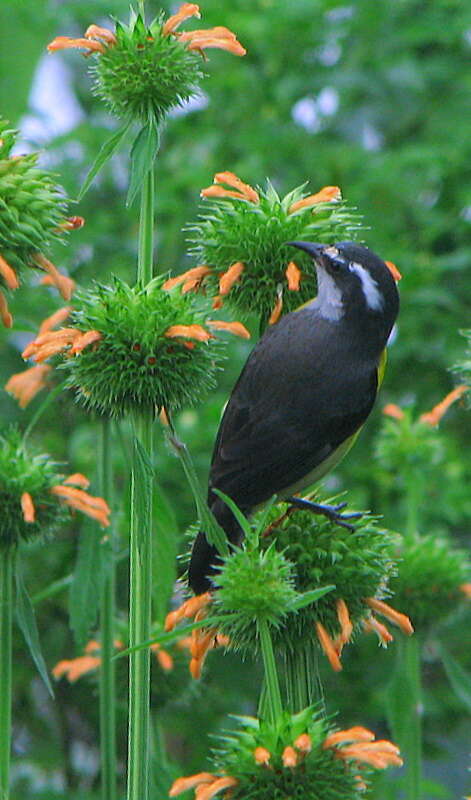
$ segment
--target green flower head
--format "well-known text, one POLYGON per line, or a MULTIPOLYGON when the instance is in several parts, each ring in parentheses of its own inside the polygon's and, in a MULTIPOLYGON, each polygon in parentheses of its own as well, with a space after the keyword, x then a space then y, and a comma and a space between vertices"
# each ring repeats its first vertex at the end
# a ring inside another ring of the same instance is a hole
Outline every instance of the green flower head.
POLYGON ((60 352, 66 356, 62 366, 68 373, 68 384, 76 390, 78 399, 88 408, 110 416, 119 417, 132 410, 173 410, 195 402, 215 385, 215 376, 221 357, 221 343, 212 332, 218 328, 227 329, 247 337, 249 333, 239 324, 207 319, 203 310, 196 306, 193 297, 162 289, 162 279, 155 279, 144 287, 132 287, 115 278, 111 285, 96 284, 88 292, 78 294, 70 327, 48 332, 32 342, 22 354, 40 362, 60 352))
POLYGON ((204 271, 198 286, 186 285, 185 289, 201 287, 214 298, 214 307, 220 307, 226 300, 241 313, 246 314, 257 310, 263 325, 276 322, 282 311, 291 311, 312 298, 316 292, 315 271, 309 256, 288 246, 287 242, 296 240, 330 242, 355 238, 361 225, 361 217, 342 201, 339 188, 334 186, 325 187, 315 194, 307 195, 304 186, 298 187, 281 199, 269 181, 266 189, 254 189, 230 172, 216 173, 214 184, 200 192, 206 202, 198 221, 189 227, 191 251, 204 271))
POLYGON ((175 780, 168 795, 174 797, 195 788, 195 796, 208 799, 221 792, 221 797, 230 797, 234 800, 288 800, 355 800, 362 797, 372 770, 402 765, 398 747, 388 741, 376 741, 373 733, 365 728, 358 726, 345 730, 335 730, 330 721, 323 718, 322 714, 311 707, 291 716, 286 712, 274 723, 250 717, 234 717, 239 726, 237 730, 225 733, 218 748, 213 751, 214 773, 205 772, 175 780))
POLYGON ((246 53, 231 31, 221 26, 211 29, 190 31, 183 33, 177 30, 181 23, 190 18, 200 16, 198 4, 184 3, 176 13, 165 21, 163 12, 147 26, 141 15, 132 11, 128 26, 116 20, 114 31, 94 25, 89 26, 83 38, 76 39, 60 36, 48 45, 48 51, 54 51, 71 48, 85 49, 88 55, 95 54, 95 62, 92 68, 95 81, 94 91, 105 103, 113 114, 119 118, 161 122, 172 108, 182 104, 197 93, 204 75, 201 66, 203 53, 208 48, 220 48, 240 56, 246 53))

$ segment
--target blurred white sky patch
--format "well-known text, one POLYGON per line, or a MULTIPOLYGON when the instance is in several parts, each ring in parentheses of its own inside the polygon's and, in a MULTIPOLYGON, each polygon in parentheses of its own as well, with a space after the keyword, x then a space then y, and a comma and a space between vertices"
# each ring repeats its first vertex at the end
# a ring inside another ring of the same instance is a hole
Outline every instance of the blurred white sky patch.
POLYGON ((321 128, 323 117, 335 114, 339 106, 339 96, 337 90, 332 87, 324 87, 319 93, 317 97, 305 97, 296 102, 292 109, 292 117, 295 122, 309 132, 314 133, 318 132, 321 128))
POLYGON ((56 56, 43 55, 40 59, 35 73, 29 98, 30 111, 21 118, 19 126, 20 130, 20 138, 15 147, 15 153, 24 153, 37 148, 31 146, 28 142, 33 142, 37 145, 43 146, 56 137, 64 134, 76 127, 86 117, 72 89, 72 73, 64 60, 56 56))

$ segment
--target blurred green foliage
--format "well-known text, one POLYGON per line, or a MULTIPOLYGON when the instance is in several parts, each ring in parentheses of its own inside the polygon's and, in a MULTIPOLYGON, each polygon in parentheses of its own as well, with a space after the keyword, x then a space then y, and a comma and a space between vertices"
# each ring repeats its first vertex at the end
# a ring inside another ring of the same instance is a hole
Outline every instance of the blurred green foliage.
MULTIPOLYGON (((169 119, 156 165, 158 271, 180 271, 195 265, 186 254, 184 226, 198 215, 198 195, 217 171, 230 170, 254 186, 269 178, 281 194, 308 179, 313 192, 325 184, 341 185, 345 198, 365 215, 367 244, 400 268, 402 308, 379 406, 346 462, 326 483, 329 490, 349 489, 351 502, 384 516, 385 525, 400 532, 407 519, 399 476, 374 458, 382 404, 389 400, 426 411, 453 387, 449 367, 463 359, 466 345, 458 330, 469 326, 471 241, 470 163, 471 74, 467 65, 471 50, 471 6, 461 0, 358 0, 349 4, 323 0, 207 0, 202 6, 203 26, 225 25, 234 31, 249 53, 242 59, 210 50, 204 102, 169 119)), ((115 124, 91 92, 86 60, 78 53, 45 56, 45 44, 57 35, 82 35, 89 23, 106 24, 109 14, 127 19, 128 0, 3 0, 0 9, 0 114, 30 133, 22 137, 23 149, 42 149, 41 163, 54 171, 71 196, 75 198, 90 164, 115 124), (50 123, 54 111, 67 121, 70 97, 81 113, 69 131, 50 123), (48 103, 37 111, 38 87, 48 103)), ((18 639, 15 646, 14 800, 63 798, 85 800, 96 797, 97 773, 96 697, 87 682, 57 683, 55 703, 48 699, 18 639)), ((52 259, 84 288, 95 278, 107 282, 112 274, 133 282, 136 268, 137 213, 124 208, 129 163, 125 154, 115 154, 75 210, 86 218, 85 228, 71 233, 67 248, 56 246, 52 259)), ((225 714, 253 712, 254 688, 253 665, 218 652, 208 658, 207 679, 194 695, 160 715, 169 749, 179 775, 203 769, 209 746, 206 733, 224 726, 225 714)), ((418 522, 422 534, 438 533, 463 546, 469 543, 470 415, 456 405, 441 426, 438 458, 424 463, 418 522)), ((426 776, 447 786, 441 795, 430 786, 426 796, 455 797, 467 792, 466 710, 450 689, 438 656, 435 632, 425 646, 426 776)), ((329 711, 339 710, 339 725, 365 724, 386 735, 385 694, 394 659, 394 643, 386 653, 365 637, 344 658, 344 672, 338 677, 321 668, 329 711)), ((38 446, 93 478, 96 462, 97 424, 64 393, 43 415, 32 436, 38 446)), ((201 480, 205 480, 219 414, 252 343, 231 342, 217 389, 202 407, 180 412, 177 429, 190 448, 201 480)), ((27 285, 16 292, 11 304, 16 326, 10 331, 0 330, 2 383, 24 367, 19 353, 39 322, 62 304, 53 289, 27 285)), ((33 594, 73 571, 80 525, 76 521, 45 547, 35 544, 25 548, 28 586, 33 594)), ((36 604, 38 624, 48 667, 79 652, 69 632, 66 589, 36 604)), ((158 437, 156 469, 182 532, 194 520, 194 507, 180 465, 158 437)), ((464 611, 441 627, 440 638, 465 668, 471 669, 471 659, 463 630, 471 615, 464 611)), ((128 496, 127 456, 128 432, 125 424, 113 436, 118 497, 128 496)), ((1 423, 25 426, 44 398, 40 396, 22 413, 10 397, 0 392, 1 423)), ((127 571, 125 558, 119 564, 119 605, 126 609, 127 571)), ((127 511, 126 502, 115 514, 126 547, 127 511)), ((161 9, 155 0, 147 0, 149 18, 161 9)), ((125 730, 121 726, 118 741, 124 758, 125 730)), ((396 796, 382 784, 377 797, 396 796)))

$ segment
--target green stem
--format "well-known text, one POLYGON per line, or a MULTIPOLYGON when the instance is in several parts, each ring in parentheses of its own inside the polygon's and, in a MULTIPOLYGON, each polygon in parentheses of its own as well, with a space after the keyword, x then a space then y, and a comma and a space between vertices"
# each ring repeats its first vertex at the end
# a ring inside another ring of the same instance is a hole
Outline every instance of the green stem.
POLYGON ((263 704, 268 718, 270 722, 276 723, 280 717, 283 710, 280 687, 271 637, 268 624, 265 620, 258 620, 258 630, 263 661, 265 674, 264 700, 263 704))
POLYGON ((9 548, 0 552, 0 800, 8 800, 9 794, 9 784, 11 741, 11 707, 12 685, 12 632, 14 548, 9 548))
MULTIPOLYGON (((149 639, 151 634, 152 550, 152 484, 148 470, 153 462, 153 411, 149 411, 135 414, 133 419, 134 427, 131 486, 130 563, 130 594, 129 643, 131 647, 149 639), (147 462, 143 467, 143 456, 147 462)), ((150 705, 150 650, 146 648, 131 653, 129 664, 129 719, 127 800, 148 800, 150 749, 149 745, 150 705)), ((154 177, 151 169, 144 181, 141 201, 137 281, 142 287, 153 278, 154 177)))
MULTIPOLYGON (((102 545, 101 555, 102 563, 102 579, 100 589, 100 602, 101 662, 99 689, 100 734, 101 754, 101 792, 102 800, 116 800, 117 795, 116 726, 116 667, 113 660, 116 576, 114 545, 112 529, 110 527, 107 539, 102 545)), ((104 417, 101 422, 99 444, 99 484, 100 494, 111 506, 112 483, 111 470, 110 421, 104 417)))
POLYGON ((422 743, 422 708, 421 675, 421 655, 420 638, 416 635, 411 637, 403 637, 402 646, 402 653, 404 660, 404 667, 408 680, 410 694, 409 698, 410 718, 409 723, 405 732, 406 746, 404 754, 406 766, 406 800, 421 800, 421 779, 422 743))
POLYGON ((286 653, 285 662, 285 681, 288 707, 292 713, 296 713, 307 707, 324 700, 322 684, 320 680, 318 664, 318 652, 315 646, 309 642, 304 647, 294 651, 286 653))

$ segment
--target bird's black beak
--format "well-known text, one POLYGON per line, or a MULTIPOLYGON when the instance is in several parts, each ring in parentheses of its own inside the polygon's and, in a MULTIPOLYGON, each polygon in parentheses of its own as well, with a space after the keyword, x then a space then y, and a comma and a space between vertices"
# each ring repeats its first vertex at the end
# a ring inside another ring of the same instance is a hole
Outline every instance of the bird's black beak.
POLYGON ((295 247, 306 252, 315 260, 319 259, 319 258, 323 253, 327 245, 323 244, 310 242, 296 241, 286 242, 286 245, 295 247))

